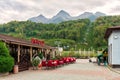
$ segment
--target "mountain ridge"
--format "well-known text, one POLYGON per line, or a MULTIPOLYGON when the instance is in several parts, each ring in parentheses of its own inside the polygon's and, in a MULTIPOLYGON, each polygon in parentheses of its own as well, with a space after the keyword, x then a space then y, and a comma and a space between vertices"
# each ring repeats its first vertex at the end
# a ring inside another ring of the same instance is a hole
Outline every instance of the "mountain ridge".
POLYGON ((102 16, 106 16, 107 15, 101 12, 91 13, 93 12, 85 12, 79 15, 74 17, 70 15, 70 14, 63 10, 62 10, 60 11, 55 15, 51 18, 50 19, 45 17, 44 15, 40 14, 39 16, 30 18, 27 20, 33 21, 31 22, 42 23, 59 23, 65 21, 73 20, 82 19, 88 18, 92 21, 95 21, 98 17, 102 16))

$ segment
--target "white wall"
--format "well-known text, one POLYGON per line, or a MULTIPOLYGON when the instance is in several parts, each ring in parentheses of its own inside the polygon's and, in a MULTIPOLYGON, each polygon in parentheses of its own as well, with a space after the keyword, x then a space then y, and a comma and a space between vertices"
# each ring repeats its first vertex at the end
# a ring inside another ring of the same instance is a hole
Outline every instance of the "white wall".
POLYGON ((112 45, 113 47, 113 34, 111 34, 108 39, 108 60, 109 64, 112 64, 112 52, 113 54, 112 50, 113 51, 112 47, 113 49, 112 45))
POLYGON ((110 63, 110 64, 115 65, 120 65, 120 31, 116 30, 118 31, 113 31, 109 37, 109 42, 108 40, 109 43, 108 44, 110 49, 110 45, 112 44, 112 49, 110 55, 109 53, 109 57, 110 61, 109 59, 110 63))

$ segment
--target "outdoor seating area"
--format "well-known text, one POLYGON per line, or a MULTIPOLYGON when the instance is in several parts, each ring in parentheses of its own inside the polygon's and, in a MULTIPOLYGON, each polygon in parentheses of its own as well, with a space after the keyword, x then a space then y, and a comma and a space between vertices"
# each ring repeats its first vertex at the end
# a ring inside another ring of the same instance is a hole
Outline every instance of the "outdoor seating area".
MULTIPOLYGON (((54 57, 56 52, 56 48, 54 47, 49 46, 44 43, 44 41, 36 39, 37 38, 31 38, 31 42, 30 40, 26 40, 19 38, 14 37, 9 35, 1 34, 0 35, 0 40, 1 44, 6 44, 8 51, 10 55, 13 59, 13 63, 12 67, 10 71, 14 73, 15 73, 27 70, 32 66, 33 58, 39 55, 41 53, 46 59, 48 52, 50 55, 50 56, 54 57), (14 71, 14 69, 17 64, 17 69, 18 67, 17 71, 14 71)), ((6 66, 6 64, 2 63, 5 65, 6 66)), ((1 48, 3 48, 2 46, 1 48)), ((4 51, 3 53, 5 53, 4 51)), ((7 59, 6 61, 8 61, 7 59)), ((7 68, 9 66, 6 67, 7 68)))
POLYGON ((71 64, 76 62, 76 58, 72 57, 64 57, 64 58, 52 60, 42 60, 41 64, 42 66, 42 70, 43 68, 46 69, 51 69, 59 67, 64 65, 71 64))

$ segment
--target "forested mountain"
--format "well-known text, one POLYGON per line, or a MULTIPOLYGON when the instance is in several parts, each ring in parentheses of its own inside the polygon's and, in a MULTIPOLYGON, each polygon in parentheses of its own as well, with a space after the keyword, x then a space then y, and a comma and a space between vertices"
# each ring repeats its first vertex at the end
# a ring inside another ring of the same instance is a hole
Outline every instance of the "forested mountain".
POLYGON ((92 22, 88 19, 81 19, 68 21, 62 22, 58 24, 54 24, 50 23, 50 24, 37 23, 29 21, 12 21, 6 24, 1 24, 0 27, 0 33, 2 33, 10 35, 17 37, 20 37, 26 39, 31 39, 32 37, 40 39, 45 40, 45 43, 50 45, 53 46, 58 46, 58 45, 62 47, 67 50, 71 48, 77 49, 81 48, 82 49, 84 48, 89 49, 93 48, 95 49, 99 49, 103 47, 107 46, 107 43, 105 39, 104 40, 104 35, 106 28, 114 26, 120 25, 120 16, 104 16, 106 17, 101 17, 97 18, 94 22, 92 22))
POLYGON ((90 34, 86 37, 88 37, 87 41, 88 40, 87 42, 89 43, 89 46, 93 46, 95 48, 96 47, 97 48, 101 48, 107 46, 107 43, 105 39, 104 40, 104 35, 107 28, 109 27, 120 26, 120 15, 118 16, 109 16, 99 17, 96 21, 91 24, 91 27, 89 31, 90 34))

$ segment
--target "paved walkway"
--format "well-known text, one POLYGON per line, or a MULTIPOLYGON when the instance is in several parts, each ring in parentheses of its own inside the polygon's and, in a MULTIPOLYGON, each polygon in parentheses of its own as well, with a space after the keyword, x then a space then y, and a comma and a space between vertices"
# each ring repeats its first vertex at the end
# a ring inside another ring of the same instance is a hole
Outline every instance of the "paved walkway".
POLYGON ((0 80, 120 80, 120 74, 118 74, 109 70, 107 67, 101 66, 97 66, 97 65, 93 63, 89 63, 87 59, 83 60, 84 59, 78 59, 76 63, 74 64, 70 64, 53 70, 32 70, 21 72, 20 72, 17 74, 12 74, 7 76, 1 77, 0 76, 0 80))

